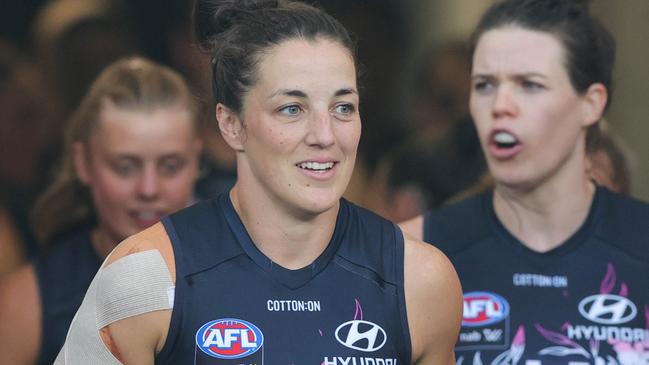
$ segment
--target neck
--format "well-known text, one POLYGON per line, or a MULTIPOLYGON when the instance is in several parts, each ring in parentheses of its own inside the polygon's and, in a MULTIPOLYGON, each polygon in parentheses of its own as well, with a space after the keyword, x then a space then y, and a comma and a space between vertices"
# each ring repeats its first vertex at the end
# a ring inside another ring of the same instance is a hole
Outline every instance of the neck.
POLYGON ((572 235, 576 232, 586 219, 591 206, 595 190, 594 184, 584 175, 579 183, 567 184, 557 184, 547 183, 533 189, 523 191, 497 184, 494 191, 493 202, 496 215, 510 233, 530 249, 539 252, 547 252, 561 245, 572 235))
POLYGON ((299 269, 311 264, 326 248, 330 241, 334 231, 339 205, 325 212, 318 214, 292 214, 274 204, 270 199, 252 199, 250 194, 242 194, 237 182, 230 195, 234 208, 240 217, 253 242, 260 251, 274 262, 288 269, 299 269))
POLYGON ((93 247, 97 253, 103 260, 109 255, 119 242, 119 241, 112 238, 109 234, 104 231, 99 227, 96 227, 91 233, 91 239, 93 247))

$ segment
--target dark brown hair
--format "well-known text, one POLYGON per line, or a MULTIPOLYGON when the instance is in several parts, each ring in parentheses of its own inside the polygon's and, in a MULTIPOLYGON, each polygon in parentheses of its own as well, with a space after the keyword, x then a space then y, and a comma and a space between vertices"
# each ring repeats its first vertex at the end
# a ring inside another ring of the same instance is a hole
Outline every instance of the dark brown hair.
POLYGON ((322 37, 339 43, 348 49, 352 58, 356 58, 355 46, 346 29, 335 19, 324 11, 301 2, 285 0, 196 0, 194 4, 193 22, 196 37, 203 50, 210 53, 212 57, 212 78, 213 102, 222 104, 237 112, 241 111, 244 95, 256 81, 256 68, 261 56, 270 48, 290 39, 300 39, 313 40, 322 37))
MULTIPOLYGON (((565 54, 564 63, 573 88, 580 94, 585 93, 592 84, 600 83, 606 87, 608 94, 607 109, 611 101, 613 89, 612 73, 615 61, 616 42, 610 33, 590 12, 587 0, 505 0, 495 4, 486 11, 473 33, 471 38, 472 50, 474 50, 481 36, 487 31, 508 26, 516 26, 535 31, 547 32, 556 37, 561 43, 565 54)), ((589 150, 595 149, 601 134, 599 123, 590 126, 587 132, 586 141, 589 150)))

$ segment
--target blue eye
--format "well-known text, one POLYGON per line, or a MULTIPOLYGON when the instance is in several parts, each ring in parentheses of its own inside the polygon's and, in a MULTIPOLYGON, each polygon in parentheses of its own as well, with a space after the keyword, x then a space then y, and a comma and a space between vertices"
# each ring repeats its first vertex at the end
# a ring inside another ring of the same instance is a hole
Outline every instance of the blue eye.
POLYGON ((476 92, 481 93, 483 93, 493 89, 494 85, 493 83, 487 80, 478 80, 473 83, 473 88, 476 92))
POLYGON ((335 107, 335 111, 338 113, 343 114, 351 114, 355 111, 355 107, 351 104, 340 104, 335 107))
POLYGON ((159 168, 162 175, 169 177, 173 176, 183 169, 187 162, 183 159, 179 157, 173 157, 167 158, 161 162, 159 168))
POLYGON ((118 176, 123 177, 128 177, 132 175, 137 172, 137 166, 134 164, 128 161, 123 161, 112 165, 113 170, 118 176))
POLYGON ((521 85, 525 90, 535 92, 533 91, 538 91, 544 88, 544 86, 536 82, 528 80, 522 80, 521 85))
POLYGON ((289 116, 294 116, 298 115, 302 112, 302 108, 298 105, 289 105, 280 109, 280 112, 289 116))

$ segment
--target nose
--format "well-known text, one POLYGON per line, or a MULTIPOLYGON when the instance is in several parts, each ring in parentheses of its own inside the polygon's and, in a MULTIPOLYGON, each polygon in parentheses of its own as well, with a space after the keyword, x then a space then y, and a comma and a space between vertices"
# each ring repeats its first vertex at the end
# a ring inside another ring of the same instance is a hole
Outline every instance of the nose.
POLYGON ((335 142, 335 136, 333 128, 333 123, 332 116, 327 112, 323 111, 313 115, 308 124, 308 130, 306 138, 306 143, 311 146, 316 146, 321 148, 325 148, 334 144, 335 142))
POLYGON ((160 190, 160 178, 157 173, 154 167, 151 166, 144 169, 139 179, 137 186, 137 192, 140 197, 146 200, 153 200, 157 198, 159 194, 160 190))
POLYGON ((495 119, 496 118, 507 116, 515 116, 518 112, 518 107, 514 99, 512 92, 512 90, 505 85, 501 85, 497 90, 493 102, 492 112, 495 119))

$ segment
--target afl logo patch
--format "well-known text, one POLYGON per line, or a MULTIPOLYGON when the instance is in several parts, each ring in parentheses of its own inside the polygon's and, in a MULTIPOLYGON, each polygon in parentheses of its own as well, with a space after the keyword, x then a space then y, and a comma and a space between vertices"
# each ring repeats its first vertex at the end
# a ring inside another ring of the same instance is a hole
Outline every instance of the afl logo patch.
POLYGON ((478 327, 493 324, 504 320, 509 314, 509 303, 502 297, 494 293, 486 292, 469 292, 464 294, 463 307, 463 315, 462 326, 467 327, 478 327))
POLYGON ((263 344, 263 335, 260 329, 252 323, 243 320, 231 318, 225 318, 211 321, 203 325, 198 331, 196 335, 196 343, 198 348, 208 355, 216 358, 225 359, 237 359, 251 355, 260 349, 263 344))
POLYGON ((387 338, 386 332, 378 325, 369 321, 359 320, 352 320, 342 324, 335 330, 335 336, 339 343, 340 343, 346 347, 356 350, 366 352, 371 352, 376 351, 383 347, 386 342, 387 338))

